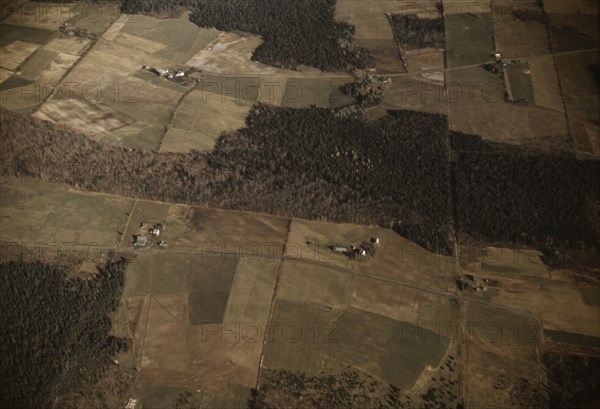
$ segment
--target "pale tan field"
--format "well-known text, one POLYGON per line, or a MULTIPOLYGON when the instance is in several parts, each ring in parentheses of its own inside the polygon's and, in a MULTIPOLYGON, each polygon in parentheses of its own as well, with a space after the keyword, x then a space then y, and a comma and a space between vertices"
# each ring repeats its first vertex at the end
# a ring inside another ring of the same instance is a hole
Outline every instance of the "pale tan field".
POLYGON ((0 49, 0 66, 9 70, 16 70, 33 52, 39 48, 40 45, 17 40, 0 49))
POLYGON ((538 57, 527 60, 529 67, 534 93, 535 104, 542 107, 558 111, 564 112, 564 105, 560 89, 557 70, 552 57, 538 57))
POLYGON ((393 32, 385 14, 386 13, 401 13, 404 9, 403 2, 383 0, 366 1, 344 0, 338 0, 336 8, 336 19, 347 22, 354 25, 356 29, 355 38, 360 39, 394 40, 393 32))
POLYGON ((0 185, 0 213, 1 217, 0 232, 3 241, 33 243, 58 243, 100 246, 116 246, 119 240, 119 229, 124 229, 128 211, 132 204, 132 199, 107 195, 81 192, 62 185, 22 180, 14 178, 5 178, 0 185))
POLYGON ((56 30, 62 24, 78 15, 81 10, 77 10, 76 4, 65 4, 33 2, 27 2, 23 7, 6 18, 2 23, 54 30, 56 30))
POLYGON ((236 130, 245 126, 245 119, 252 105, 250 101, 233 96, 213 94, 203 89, 196 89, 186 95, 176 110, 172 125, 168 130, 160 148, 160 152, 188 152, 193 149, 201 151, 211 151, 219 135, 223 132, 236 130))
POLYGON ((2 68, 0 68, 0 83, 1 83, 12 76, 14 73, 15 72, 2 68))

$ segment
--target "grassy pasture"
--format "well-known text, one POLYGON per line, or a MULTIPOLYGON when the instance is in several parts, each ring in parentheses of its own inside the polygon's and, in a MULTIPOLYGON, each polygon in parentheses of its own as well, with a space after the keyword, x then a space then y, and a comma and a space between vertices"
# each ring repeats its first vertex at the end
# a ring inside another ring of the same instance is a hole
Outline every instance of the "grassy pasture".
POLYGON ((138 254, 127 271, 127 281, 125 295, 129 297, 135 297, 150 294, 171 294, 188 293, 192 260, 191 255, 185 254, 172 254, 165 253, 161 254, 138 254))
POLYGON ((549 54, 550 50, 547 30, 545 25, 537 21, 523 21, 519 20, 509 21, 504 21, 500 19, 495 19, 494 24, 494 35, 496 52, 501 53, 503 58, 526 58, 534 56, 549 54))
POLYGON ((383 74, 390 74, 401 73, 406 71, 399 56, 398 47, 394 39, 377 39, 373 40, 369 39, 364 39, 356 41, 358 46, 368 49, 370 54, 375 61, 377 72, 383 74))
POLYGON ((54 39, 44 46, 44 49, 48 51, 76 56, 79 56, 90 42, 90 40, 82 37, 59 37, 54 39))
POLYGON ((466 314, 462 312, 464 318, 461 340, 464 347, 461 370, 464 377, 468 380, 465 384, 465 401, 469 407, 515 407, 524 402, 539 402, 541 386, 540 378, 541 370, 539 360, 539 333, 540 329, 535 321, 521 314, 467 301, 460 309, 466 308, 466 314), (500 383, 505 393, 500 395, 494 393, 500 383))
POLYGON ((299 302, 290 302, 282 300, 278 300, 275 305, 275 311, 269 323, 271 330, 265 347, 264 366, 270 369, 286 368, 311 373, 317 373, 325 356, 327 342, 336 342, 327 331, 331 328, 330 323, 332 317, 321 309, 319 305, 299 302))
POLYGON ((96 34, 103 34, 119 16, 120 12, 118 4, 110 2, 95 2, 93 3, 82 3, 73 5, 72 16, 68 21, 68 23, 78 28, 83 29, 96 34))
POLYGON ((0 83, 2 83, 9 79, 13 74, 14 72, 10 70, 0 67, 0 83))
MULTIPOLYGON (((6 91, 11 90, 15 88, 22 88, 34 83, 36 81, 26 79, 21 76, 11 75, 4 81, 3 81, 1 89, 2 91, 6 91)), ((8 95, 8 93, 5 94, 8 95)))
POLYGON ((499 277, 516 278, 531 277, 529 278, 545 279, 549 278, 549 268, 541 262, 542 253, 534 250, 516 249, 493 247, 487 247, 485 251, 485 255, 480 263, 482 273, 489 273, 499 277))
POLYGON ((207 151, 212 149, 218 137, 222 132, 236 130, 245 126, 245 118, 252 105, 250 101, 239 99, 232 95, 222 95, 208 94, 204 89, 194 90, 185 96, 183 101, 178 107, 171 127, 166 134, 161 148, 161 152, 185 152, 194 149, 202 151, 207 151))
POLYGON ((598 325, 598 310, 596 306, 585 304, 578 286, 575 282, 557 279, 557 281, 540 279, 524 278, 518 287, 521 291, 509 291, 501 290, 498 296, 492 298, 491 303, 499 305, 509 305, 513 307, 533 312, 540 317, 545 329, 571 332, 594 336, 600 336, 600 331, 598 325))
POLYGON ((598 97, 599 93, 597 78, 598 67, 600 66, 600 59, 596 51, 578 53, 574 55, 564 55, 555 57, 556 64, 558 69, 562 92, 566 109, 571 119, 572 135, 577 153, 586 157, 592 156, 600 157, 600 138, 599 134, 600 106, 598 97))
POLYGON ((532 83, 535 103, 536 105, 558 111, 564 111, 564 106, 558 79, 557 70, 553 57, 550 56, 546 57, 540 57, 527 60, 531 74, 530 73, 532 83))
POLYGON ((267 323, 270 310, 272 293, 275 285, 275 280, 280 263, 279 259, 259 261, 253 261, 246 258, 239 258, 233 281, 231 285, 229 299, 223 320, 225 325, 240 324, 242 325, 267 323))
POLYGON ((336 11, 335 15, 337 20, 347 22, 356 26, 356 32, 355 36, 357 40, 369 39, 370 40, 393 40, 394 38, 392 30, 385 14, 386 12, 393 13, 399 12, 403 9, 402 2, 391 1, 387 0, 376 0, 367 2, 350 0, 339 0, 336 5, 336 11))
POLYGON ((0 49, 0 64, 4 69, 14 70, 18 68, 40 45, 17 40, 1 48, 0 49))
POLYGON ((585 304, 591 306, 595 306, 600 307, 600 290, 596 287, 579 287, 579 290, 582 296, 582 298, 585 304))
POLYGON ((402 389, 409 388, 414 384, 422 370, 428 365, 436 367, 446 352, 449 342, 447 338, 411 323, 402 322, 355 308, 349 308, 334 322, 335 332, 335 342, 328 343, 328 354, 336 359, 359 368, 375 375, 385 381, 402 389))
POLYGON ((581 34, 566 30, 565 29, 554 25, 550 25, 550 29, 553 46, 556 52, 566 52, 570 51, 590 49, 598 46, 598 43, 581 34))
POLYGON ((35 115, 43 119, 49 119, 62 124, 70 126, 81 132, 85 132, 92 135, 101 135, 105 132, 110 132, 133 123, 132 119, 118 112, 113 110, 105 104, 95 103, 85 98, 68 98, 68 92, 59 91, 54 95, 59 98, 51 98, 39 108, 35 115))
POLYGON ((491 15, 488 13, 480 13, 476 14, 454 14, 446 19, 446 41, 448 53, 447 55, 449 67, 457 67, 465 65, 478 64, 491 60, 495 49, 493 39, 493 28, 491 15))
POLYGON ((391 318, 398 321, 409 322, 429 329, 436 330, 436 324, 440 327, 448 321, 447 315, 448 309, 446 305, 448 301, 445 297, 404 286, 379 281, 362 277, 355 277, 353 281, 351 306, 356 308, 391 318))
POLYGON ((534 103, 535 101, 533 89, 533 84, 531 80, 531 72, 529 69, 529 64, 522 62, 517 63, 510 63, 506 68, 508 75, 508 79, 510 83, 510 87, 514 100, 521 103, 534 103))
POLYGON ((127 218, 126 212, 131 208, 131 199, 97 194, 91 194, 73 190, 63 185, 12 179, 4 179, 0 187, 0 211, 2 215, 2 223, 0 223, 0 232, 3 240, 9 241, 39 243, 64 243, 85 245, 112 246, 117 244, 118 238, 117 230, 123 227, 127 218))
POLYGON ((172 19, 158 20, 151 17, 139 15, 133 15, 125 24, 121 30, 124 33, 140 37, 166 46, 154 52, 159 57, 181 64, 186 63, 190 58, 203 48, 216 37, 218 32, 215 30, 200 28, 192 23, 184 16, 178 19, 172 19))
MULTIPOLYGON (((446 91, 444 85, 444 77, 438 73, 433 74, 405 76, 394 78, 390 87, 384 96, 383 101, 380 107, 386 109, 403 109, 442 114, 447 116, 447 110, 446 91), (431 81, 431 75, 435 81, 431 81)), ((409 59, 409 70, 413 69, 418 70, 418 65, 417 58, 409 59)))
POLYGON ((505 87, 501 76, 492 73, 481 67, 472 67, 448 72, 447 77, 447 91, 450 102, 449 107, 449 124, 451 130, 480 136, 484 139, 497 142, 516 144, 522 145, 546 151, 557 145, 561 149, 570 149, 567 124, 564 113, 545 109, 531 104, 525 105, 504 102, 505 87), (549 144, 548 140, 558 140, 557 144, 549 144))
POLYGON ((159 144, 162 138, 164 132, 164 128, 154 127, 141 122, 137 122, 130 125, 125 124, 108 133, 101 136, 100 139, 113 145, 136 149, 145 150, 155 149, 159 144))
POLYGON ((285 90, 282 96, 281 106, 296 108, 306 108, 313 105, 321 107, 334 107, 347 105, 353 102, 353 99, 339 90, 339 85, 326 78, 297 78, 289 77, 285 85, 285 90))
POLYGON ((470 335, 478 339, 480 338, 495 344, 508 345, 512 347, 529 349, 535 347, 537 342, 538 336, 533 322, 523 316, 518 315, 514 313, 480 304, 469 303, 467 307, 467 315, 466 319, 467 327, 470 335))
POLYGON ((0 47, 4 47, 15 41, 19 41, 41 45, 46 44, 58 36, 58 31, 43 29, 39 28, 22 26, 4 23, 0 24, 0 47))
POLYGON ((79 18, 82 6, 78 7, 75 3, 68 4, 37 2, 28 2, 13 13, 4 20, 4 23, 40 29, 57 30, 60 25, 75 18, 79 18))
POLYGON ((569 344, 593 348, 600 346, 600 337, 587 336, 582 334, 574 333, 563 331, 554 331, 545 329, 544 334, 545 340, 552 342, 560 343, 569 344))
POLYGON ((351 299, 354 287, 354 278, 350 273, 337 271, 326 266, 298 261, 287 261, 283 264, 278 291, 278 299, 299 303, 306 302, 320 306, 320 308, 327 306, 331 307, 335 311, 350 306, 351 299))
POLYGON ((33 53, 29 59, 21 66, 20 70, 24 78, 35 81, 39 79, 42 75, 44 71, 48 69, 50 65, 58 55, 58 53, 48 51, 44 49, 40 49, 33 53))
POLYGON ((188 295, 189 325, 198 325, 212 323, 218 323, 222 322, 228 300, 229 293, 225 291, 215 291, 211 292, 207 292, 191 293, 188 295))

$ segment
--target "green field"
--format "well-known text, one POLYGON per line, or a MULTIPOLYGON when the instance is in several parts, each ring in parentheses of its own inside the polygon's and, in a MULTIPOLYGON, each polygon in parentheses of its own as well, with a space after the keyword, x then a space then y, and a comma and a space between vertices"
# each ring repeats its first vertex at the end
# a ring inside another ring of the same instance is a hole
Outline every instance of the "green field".
POLYGON ((271 369, 290 369, 310 373, 318 372, 326 352, 328 342, 335 342, 337 335, 328 333, 331 327, 332 316, 322 310, 322 306, 312 303, 291 302, 283 300, 278 300, 275 305, 275 311, 269 322, 271 328, 270 337, 265 347, 264 366, 271 369))
POLYGON ((466 320, 469 336, 475 339, 481 339, 494 344, 506 346, 511 346, 526 349, 532 349, 537 345, 538 339, 538 334, 536 330, 536 325, 526 317, 504 310, 480 304, 470 303, 467 306, 467 315, 466 320))
POLYGON ((579 287, 579 290, 582 296, 583 301, 587 305, 600 307, 600 289, 596 287, 579 287))
POLYGON ((512 96, 515 102, 526 103, 535 103, 533 86, 528 64, 525 62, 514 62, 509 64, 505 69, 507 70, 512 96))
POLYGON ((51 40, 59 35, 59 31, 53 31, 34 27, 30 27, 8 24, 0 24, 0 47, 4 47, 14 41, 20 41, 33 43, 43 45, 49 43, 51 40))
POLYGON ((132 199, 92 194, 69 189, 63 185, 26 181, 15 179, 5 179, 0 186, 0 213, 2 221, 0 225, 0 234, 3 240, 36 243, 71 243, 110 246, 117 245, 119 238, 118 230, 123 228, 127 219, 127 213, 131 207, 132 199))
POLYGON ((553 45, 555 52, 564 52, 590 49, 598 47, 598 43, 586 36, 572 31, 569 31, 561 27, 551 24, 549 27, 553 45))
POLYGON ((335 342, 328 343, 328 354, 340 361, 350 364, 375 375, 387 382, 403 389, 411 387, 424 368, 428 365, 435 367, 439 364, 449 345, 449 339, 412 323, 398 321, 362 310, 354 308, 348 308, 335 323, 335 342))
POLYGON ((131 17, 122 29, 123 32, 134 35, 166 45, 166 47, 156 53, 157 56, 182 64, 186 62, 194 55, 218 36, 218 30, 201 28, 197 26, 185 19, 176 19, 158 20, 154 18, 140 15, 136 15, 131 17))
POLYGON ((478 64, 492 60, 494 51, 493 30, 493 22, 490 14, 486 13, 470 14, 472 13, 465 13, 463 14, 454 14, 446 18, 446 32, 447 34, 446 43, 448 62, 448 67, 457 67, 465 65, 478 64))
POLYGON ((569 344, 587 347, 600 347, 600 337, 588 336, 581 334, 563 331, 557 331, 544 329, 544 336, 547 341, 569 344))
POLYGON ((335 107, 347 105, 353 102, 353 98, 345 94, 339 89, 339 85, 326 78, 298 78, 290 77, 285 84, 285 90, 282 97, 281 106, 296 108, 306 108, 314 105, 320 107, 335 107))

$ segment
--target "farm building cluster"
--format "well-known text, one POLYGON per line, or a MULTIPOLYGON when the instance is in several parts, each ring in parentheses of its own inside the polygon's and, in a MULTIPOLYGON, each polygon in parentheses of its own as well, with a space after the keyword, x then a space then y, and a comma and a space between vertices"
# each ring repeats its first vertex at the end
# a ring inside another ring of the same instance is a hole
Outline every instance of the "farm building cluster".
POLYGON ((345 254, 350 257, 355 258, 359 256, 364 257, 369 254, 371 255, 375 254, 376 249, 380 244, 380 239, 377 237, 371 237, 370 240, 364 240, 361 244, 357 246, 352 244, 348 246, 344 246, 335 244, 328 246, 333 252, 345 254))
POLYGON ((166 230, 166 221, 162 223, 155 223, 151 228, 149 222, 141 222, 140 227, 138 234, 134 236, 134 247, 137 248, 142 247, 146 247, 149 243, 154 242, 154 244, 160 248, 164 248, 168 247, 167 243, 162 239, 160 239, 161 234, 166 230))
POLYGON ((471 274, 463 274, 456 279, 457 288, 461 291, 464 291, 469 289, 476 292, 486 291, 490 287, 501 287, 502 285, 500 281, 494 279, 488 278, 481 278, 478 276, 471 274))

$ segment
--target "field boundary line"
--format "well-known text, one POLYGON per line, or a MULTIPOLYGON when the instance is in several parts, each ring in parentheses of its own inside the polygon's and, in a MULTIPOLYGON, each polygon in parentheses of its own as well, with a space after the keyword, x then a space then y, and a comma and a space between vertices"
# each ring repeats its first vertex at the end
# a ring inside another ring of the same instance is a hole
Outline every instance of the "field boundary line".
POLYGON ((171 112, 170 116, 169 121, 165 126, 164 131, 162 135, 158 145, 155 151, 159 152, 165 139, 168 132, 171 128, 174 122, 177 115, 177 111, 180 106, 184 100, 191 92, 197 88, 198 83, 197 82, 184 93, 182 95, 179 99, 171 112))
MULTIPOLYGON (((283 243, 282 255, 278 267, 270 305, 269 314, 266 322, 267 327, 271 321, 274 311, 275 304, 277 297, 277 293, 280 279, 284 262, 286 258, 286 253, 287 245, 289 238, 294 218, 290 218, 289 220, 286 237, 283 243)), ((265 331, 262 344, 255 389, 258 390, 260 385, 260 381, 263 367, 265 346, 268 341, 268 335, 269 331, 265 331)))
POLYGON ((94 39, 90 39, 90 43, 87 44, 83 52, 79 55, 77 60, 68 68, 56 85, 51 93, 41 101, 41 102, 30 115, 31 116, 39 111, 43 105, 54 97, 56 93, 62 86, 66 78, 77 65, 82 61, 96 44, 98 40, 94 39))
POLYGON ((117 253, 120 254, 121 250, 121 246, 122 244, 130 222, 137 203, 137 199, 134 199, 134 201, 126 222, 117 247, 117 253))

